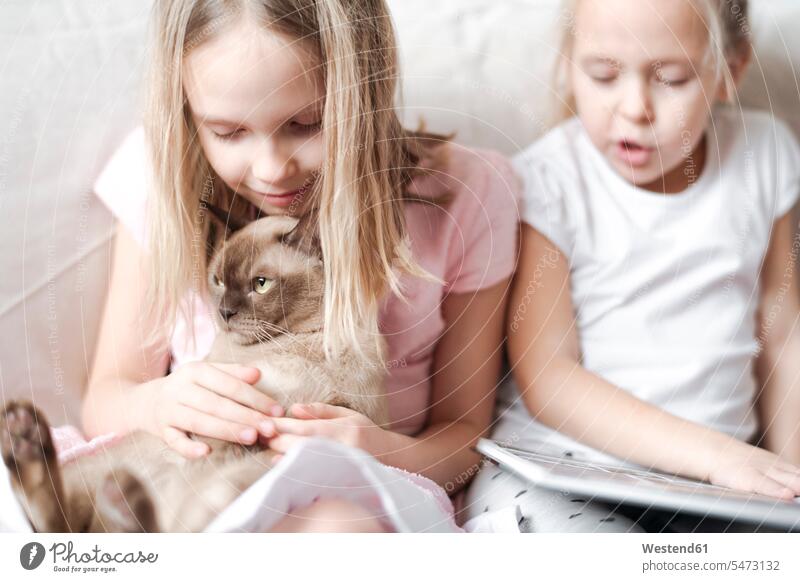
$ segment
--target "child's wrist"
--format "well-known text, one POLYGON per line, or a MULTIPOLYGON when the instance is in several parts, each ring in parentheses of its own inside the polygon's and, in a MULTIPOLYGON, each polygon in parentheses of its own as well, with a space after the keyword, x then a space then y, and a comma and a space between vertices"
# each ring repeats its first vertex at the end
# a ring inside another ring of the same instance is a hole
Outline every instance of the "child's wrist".
POLYGON ((152 422, 153 412, 153 393, 157 388, 158 380, 133 385, 128 388, 123 399, 126 410, 123 425, 125 432, 130 432, 138 430, 154 433, 155 429, 152 422))
POLYGON ((708 433, 704 441, 704 445, 701 449, 702 453, 698 456, 695 470, 696 474, 695 477, 701 480, 707 481, 711 481, 711 475, 717 471, 721 465, 728 463, 731 456, 741 453, 750 446, 746 443, 742 442, 727 434, 708 429, 708 433))

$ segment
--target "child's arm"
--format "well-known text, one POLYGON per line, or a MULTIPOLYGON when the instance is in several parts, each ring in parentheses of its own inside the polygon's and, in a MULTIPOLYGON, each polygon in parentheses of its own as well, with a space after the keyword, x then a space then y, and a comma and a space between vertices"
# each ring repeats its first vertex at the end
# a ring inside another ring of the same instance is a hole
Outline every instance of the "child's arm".
POLYGON ((500 371, 507 290, 509 281, 505 280, 489 288, 472 293, 450 294, 445 298, 442 308, 446 331, 437 343, 434 359, 433 382, 428 425, 424 431, 413 437, 378 428, 364 416, 344 408, 319 404, 292 407, 290 411, 295 418, 274 419, 279 435, 270 441, 270 447, 279 452, 285 452, 299 439, 314 435, 328 437, 363 449, 371 453, 384 463, 422 474, 440 484, 451 494, 463 487, 478 470, 480 457, 472 449, 478 438, 487 433, 493 410, 495 388, 500 371))
POLYGON ((442 308, 446 330, 437 344, 434 358, 433 385, 428 425, 424 431, 414 437, 393 433, 394 438, 387 453, 380 458, 383 462, 423 474, 440 484, 451 494, 465 486, 478 471, 480 456, 472 450, 478 439, 487 434, 494 408, 496 387, 502 364, 502 349, 509 279, 474 294, 451 294, 445 298, 442 308))
POLYGON ((258 369, 200 362, 187 365, 166 377, 169 355, 167 342, 148 350, 143 349, 146 325, 141 316, 147 270, 144 262, 146 257, 133 236, 124 226, 120 226, 115 237, 112 273, 89 381, 82 408, 84 430, 89 437, 110 432, 123 433, 138 429, 148 430, 188 457, 207 452, 207 445, 187 439, 186 431, 227 440, 254 441, 257 437, 241 439, 243 429, 253 431, 276 403, 251 386, 258 378, 258 369))
POLYGON ((800 249, 800 240, 793 238, 795 231, 792 211, 776 222, 761 274, 760 285, 761 289, 759 314, 761 351, 757 363, 757 374, 761 387, 758 403, 764 435, 764 447, 792 463, 800 465, 800 289, 797 272, 797 256, 800 249))
POLYGON ((553 258, 553 244, 531 227, 523 225, 522 256, 510 302, 510 313, 514 314, 517 306, 527 305, 523 318, 510 318, 509 353, 519 387, 529 412, 540 421, 595 448, 642 465, 723 485, 788 498, 800 493, 800 470, 782 462, 770 453, 750 446, 724 434, 677 417, 639 399, 584 369, 581 365, 570 287, 569 267, 566 258, 560 253, 553 258))

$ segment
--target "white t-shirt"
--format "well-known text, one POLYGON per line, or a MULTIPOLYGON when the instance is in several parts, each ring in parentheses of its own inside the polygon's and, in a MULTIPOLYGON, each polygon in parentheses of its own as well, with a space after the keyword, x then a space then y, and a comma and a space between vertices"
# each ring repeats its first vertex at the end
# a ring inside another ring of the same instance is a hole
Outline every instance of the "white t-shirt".
MULTIPOLYGON (((543 234, 568 257, 571 267, 571 284, 583 367, 606 380, 675 415, 706 425, 745 441, 758 431, 754 405, 757 386, 754 376, 760 268, 767 249, 773 223, 794 206, 800 189, 800 147, 787 127, 767 113, 726 109, 715 110, 707 141, 706 165, 698 179, 683 193, 664 196, 640 189, 621 178, 591 143, 578 118, 562 124, 514 158, 514 165, 525 181, 522 219, 543 234)), ((509 408, 500 419, 495 437, 522 445, 533 438, 606 460, 610 459, 531 419, 511 382, 502 391, 501 406, 509 408)))

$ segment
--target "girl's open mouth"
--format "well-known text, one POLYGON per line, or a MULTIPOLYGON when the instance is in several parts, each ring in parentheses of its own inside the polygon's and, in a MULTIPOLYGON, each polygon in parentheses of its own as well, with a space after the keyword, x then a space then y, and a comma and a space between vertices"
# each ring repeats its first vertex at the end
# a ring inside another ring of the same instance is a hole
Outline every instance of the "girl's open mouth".
POLYGON ((616 153, 620 160, 627 165, 634 167, 640 167, 648 164, 651 159, 654 152, 653 148, 646 147, 629 140, 620 140, 616 146, 616 153))

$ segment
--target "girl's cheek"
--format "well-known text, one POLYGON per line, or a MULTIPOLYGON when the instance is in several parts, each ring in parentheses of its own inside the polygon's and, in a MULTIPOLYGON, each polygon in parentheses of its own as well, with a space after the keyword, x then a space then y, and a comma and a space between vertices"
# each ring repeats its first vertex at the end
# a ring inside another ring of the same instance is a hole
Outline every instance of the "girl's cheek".
POLYGON ((316 172, 322 167, 324 159, 324 140, 322 132, 308 138, 298 145, 296 151, 296 158, 304 172, 316 172))
POLYGON ((242 153, 238 155, 233 151, 227 151, 223 148, 216 147, 212 147, 210 151, 206 151, 206 156, 213 169, 230 188, 235 189, 238 184, 246 181, 248 161, 242 153))
POLYGON ((579 93, 576 90, 575 95, 576 113, 581 120, 583 124, 590 133, 598 131, 605 131, 608 129, 609 119, 613 110, 613 96, 607 93, 579 93))
POLYGON ((683 142, 689 137, 698 140, 707 127, 711 113, 706 97, 701 89, 690 90, 680 99, 673 99, 666 109, 666 122, 673 128, 678 129, 681 133, 683 142))

